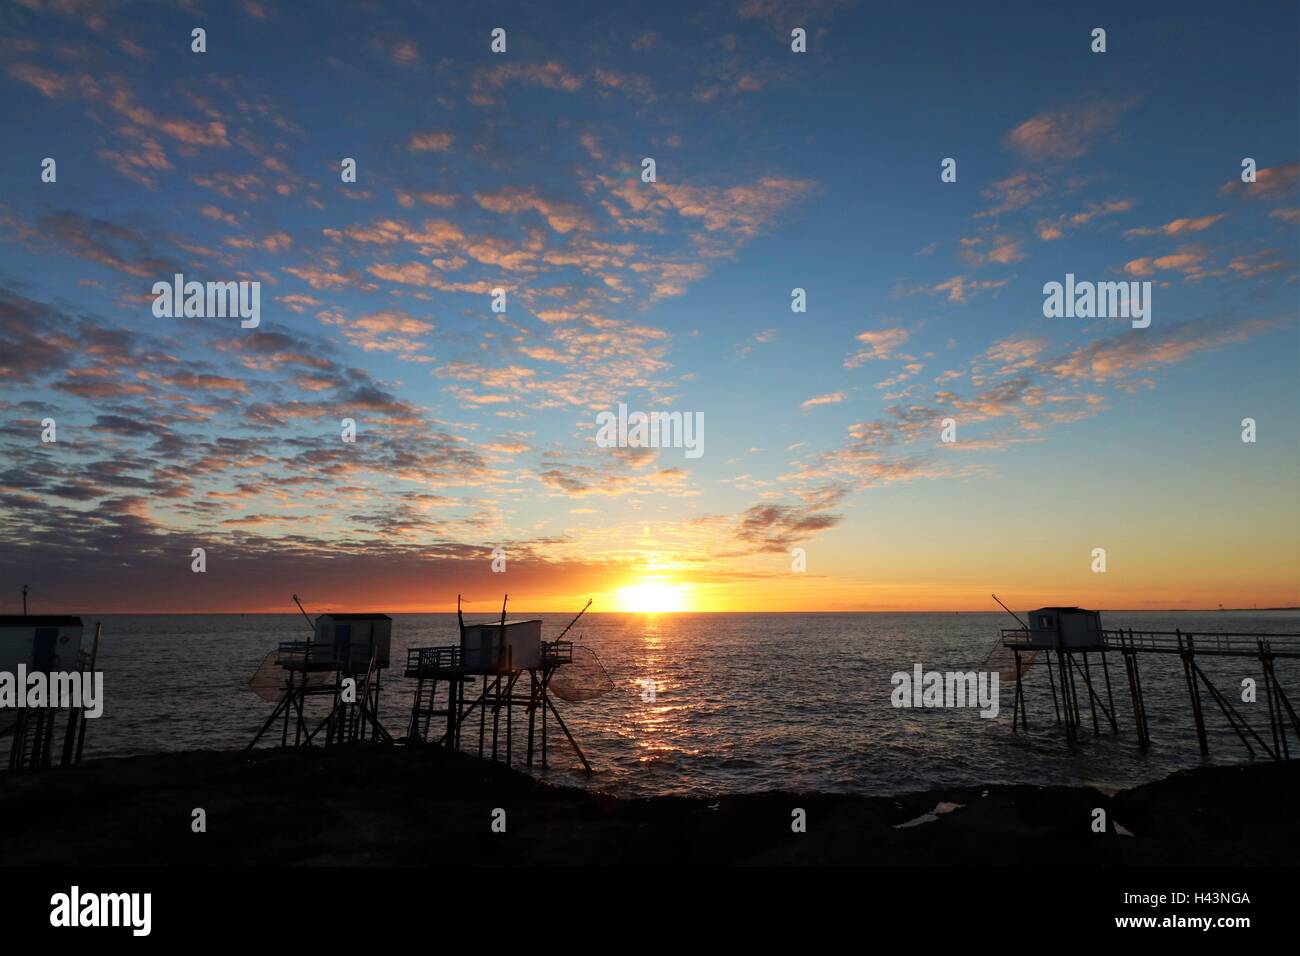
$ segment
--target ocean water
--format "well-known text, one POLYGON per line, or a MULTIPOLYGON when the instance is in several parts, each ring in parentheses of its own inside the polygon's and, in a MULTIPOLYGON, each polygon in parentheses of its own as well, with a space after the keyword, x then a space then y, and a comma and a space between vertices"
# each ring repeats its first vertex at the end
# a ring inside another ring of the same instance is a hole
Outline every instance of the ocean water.
MULTIPOLYGON (((984 720, 975 709, 899 709, 891 706, 892 674, 920 664, 927 670, 977 669, 1011 618, 1005 614, 820 613, 816 614, 587 614, 569 636, 597 653, 615 684, 610 694, 584 703, 556 702, 596 771, 586 776, 552 722, 551 767, 544 778, 622 795, 705 794, 782 789, 886 794, 942 786, 1005 782, 1129 786, 1203 763, 1241 763, 1250 757, 1207 694, 1204 705, 1211 729, 1208 761, 1199 756, 1181 662, 1174 655, 1142 654, 1142 675, 1153 744, 1145 754, 1137 747, 1122 658, 1108 655, 1120 735, 1093 737, 1086 708, 1082 741, 1070 749, 1055 722, 1046 670, 1035 667, 1025 683, 1032 733, 1012 734, 1012 683, 1002 682, 1000 716, 984 720), (646 700, 647 681, 655 682, 654 701, 646 700)), ((280 640, 302 640, 309 632, 299 615, 124 616, 83 614, 83 620, 104 622, 99 664, 105 673, 105 715, 88 726, 85 757, 89 758, 202 748, 239 749, 251 739, 274 706, 248 690, 249 677, 280 640)), ((394 736, 404 735, 415 683, 400 676, 406 647, 456 643, 455 615, 394 615, 392 666, 383 681, 381 717, 394 736)), ((1194 632, 1300 633, 1300 615, 1295 612, 1104 612, 1105 627, 1194 632)), ((1267 713, 1258 661, 1199 658, 1204 669, 1267 740, 1267 713), (1249 676, 1261 682, 1259 704, 1239 704, 1241 680, 1249 676)), ((1300 662, 1280 661, 1277 669, 1295 704, 1300 705, 1300 662)), ((541 616, 547 639, 555 637, 571 615, 512 613, 511 618, 541 616)), ((1100 662, 1093 655, 1093 677, 1103 688, 1100 662)), ((477 719, 465 739, 477 743, 477 719)))

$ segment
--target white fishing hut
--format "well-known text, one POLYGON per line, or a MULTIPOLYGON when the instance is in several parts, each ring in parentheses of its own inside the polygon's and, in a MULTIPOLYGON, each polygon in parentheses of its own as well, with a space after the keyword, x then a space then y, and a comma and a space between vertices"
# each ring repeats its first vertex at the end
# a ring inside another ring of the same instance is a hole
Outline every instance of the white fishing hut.
POLYGON ((367 613, 334 613, 320 615, 313 623, 314 631, 313 640, 281 643, 276 660, 277 666, 296 671, 331 671, 362 672, 367 669, 373 656, 377 669, 389 666, 392 623, 388 615, 367 613))
POLYGON ((78 670, 83 638, 82 618, 75 616, 27 615, 0 615, 0 670, 14 672, 18 664, 24 664, 30 672, 72 672, 78 670))
POLYGON ((1044 607, 1029 612, 1027 641, 1019 646, 1024 649, 1080 651, 1101 650, 1104 644, 1100 612, 1074 607, 1044 607))
POLYGON ((461 666, 467 671, 477 673, 508 673, 514 671, 538 669, 542 666, 542 620, 535 619, 463 625, 461 636, 461 666))

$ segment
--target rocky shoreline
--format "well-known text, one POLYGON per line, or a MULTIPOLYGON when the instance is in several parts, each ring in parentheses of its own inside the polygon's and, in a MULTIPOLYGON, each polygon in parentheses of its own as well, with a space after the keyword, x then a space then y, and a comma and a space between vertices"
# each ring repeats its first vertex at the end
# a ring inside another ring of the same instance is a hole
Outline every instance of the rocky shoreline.
POLYGON ((1086 787, 988 786, 934 790, 891 797, 781 793, 623 799, 581 789, 552 786, 501 766, 433 747, 362 746, 245 752, 203 751, 88 761, 68 770, 0 774, 0 861, 5 866, 552 865, 934 865, 987 866, 1296 865, 1300 823, 1295 810, 1300 781, 1300 762, 1197 769, 1111 795, 1086 787), (1107 813, 1107 833, 1093 832, 1094 809, 1107 813), (792 832, 796 809, 806 814, 806 832, 792 832), (194 832, 195 809, 203 809, 207 832, 194 832))

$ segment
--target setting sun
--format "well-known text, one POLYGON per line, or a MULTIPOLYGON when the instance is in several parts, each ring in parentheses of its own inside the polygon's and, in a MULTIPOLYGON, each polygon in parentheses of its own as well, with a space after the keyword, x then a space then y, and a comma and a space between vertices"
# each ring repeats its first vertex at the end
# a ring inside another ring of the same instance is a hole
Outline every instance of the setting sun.
POLYGON ((619 589, 617 593, 618 609, 625 612, 642 613, 653 613, 683 611, 688 607, 688 596, 683 586, 660 580, 646 580, 619 589))

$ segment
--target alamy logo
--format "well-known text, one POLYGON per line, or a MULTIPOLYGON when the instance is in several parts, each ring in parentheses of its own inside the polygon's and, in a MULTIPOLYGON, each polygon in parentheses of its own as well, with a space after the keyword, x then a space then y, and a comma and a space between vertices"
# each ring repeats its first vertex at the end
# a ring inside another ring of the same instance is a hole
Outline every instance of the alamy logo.
POLYGON ((153 284, 152 293, 155 297, 152 310, 155 317, 162 318, 185 317, 209 317, 222 318, 239 316, 241 327, 247 329, 257 328, 260 323, 260 281, 247 281, 211 282, 185 281, 183 274, 176 273, 171 284, 162 280, 153 284))
POLYGON ((68 893, 56 893, 51 898, 50 925, 56 927, 65 928, 88 927, 131 927, 134 936, 148 936, 151 930, 151 893, 81 893, 78 886, 73 885, 68 893))
POLYGON ((700 458, 703 453, 703 412, 659 412, 628 412, 626 403, 619 403, 617 415, 607 410, 596 415, 597 432, 596 443, 600 448, 619 447, 646 448, 684 448, 686 459, 700 458))
POLYGON ((893 674, 891 680, 894 686, 891 696, 891 703, 896 708, 940 708, 979 707, 982 718, 996 718, 999 711, 999 674, 995 672, 923 672, 922 664, 917 663, 911 673, 899 671, 893 674))
POLYGON ((1132 318, 1132 328, 1148 328, 1151 322, 1151 281, 1092 282, 1087 281, 1076 282, 1074 274, 1068 272, 1064 285, 1054 280, 1043 285, 1044 300, 1043 313, 1046 318, 1132 318))
POLYGON ((61 709, 79 707, 84 708, 84 716, 89 719, 100 718, 103 710, 103 672, 28 672, 26 664, 19 663, 16 672, 0 671, 0 709, 15 708, 50 708, 61 709))

